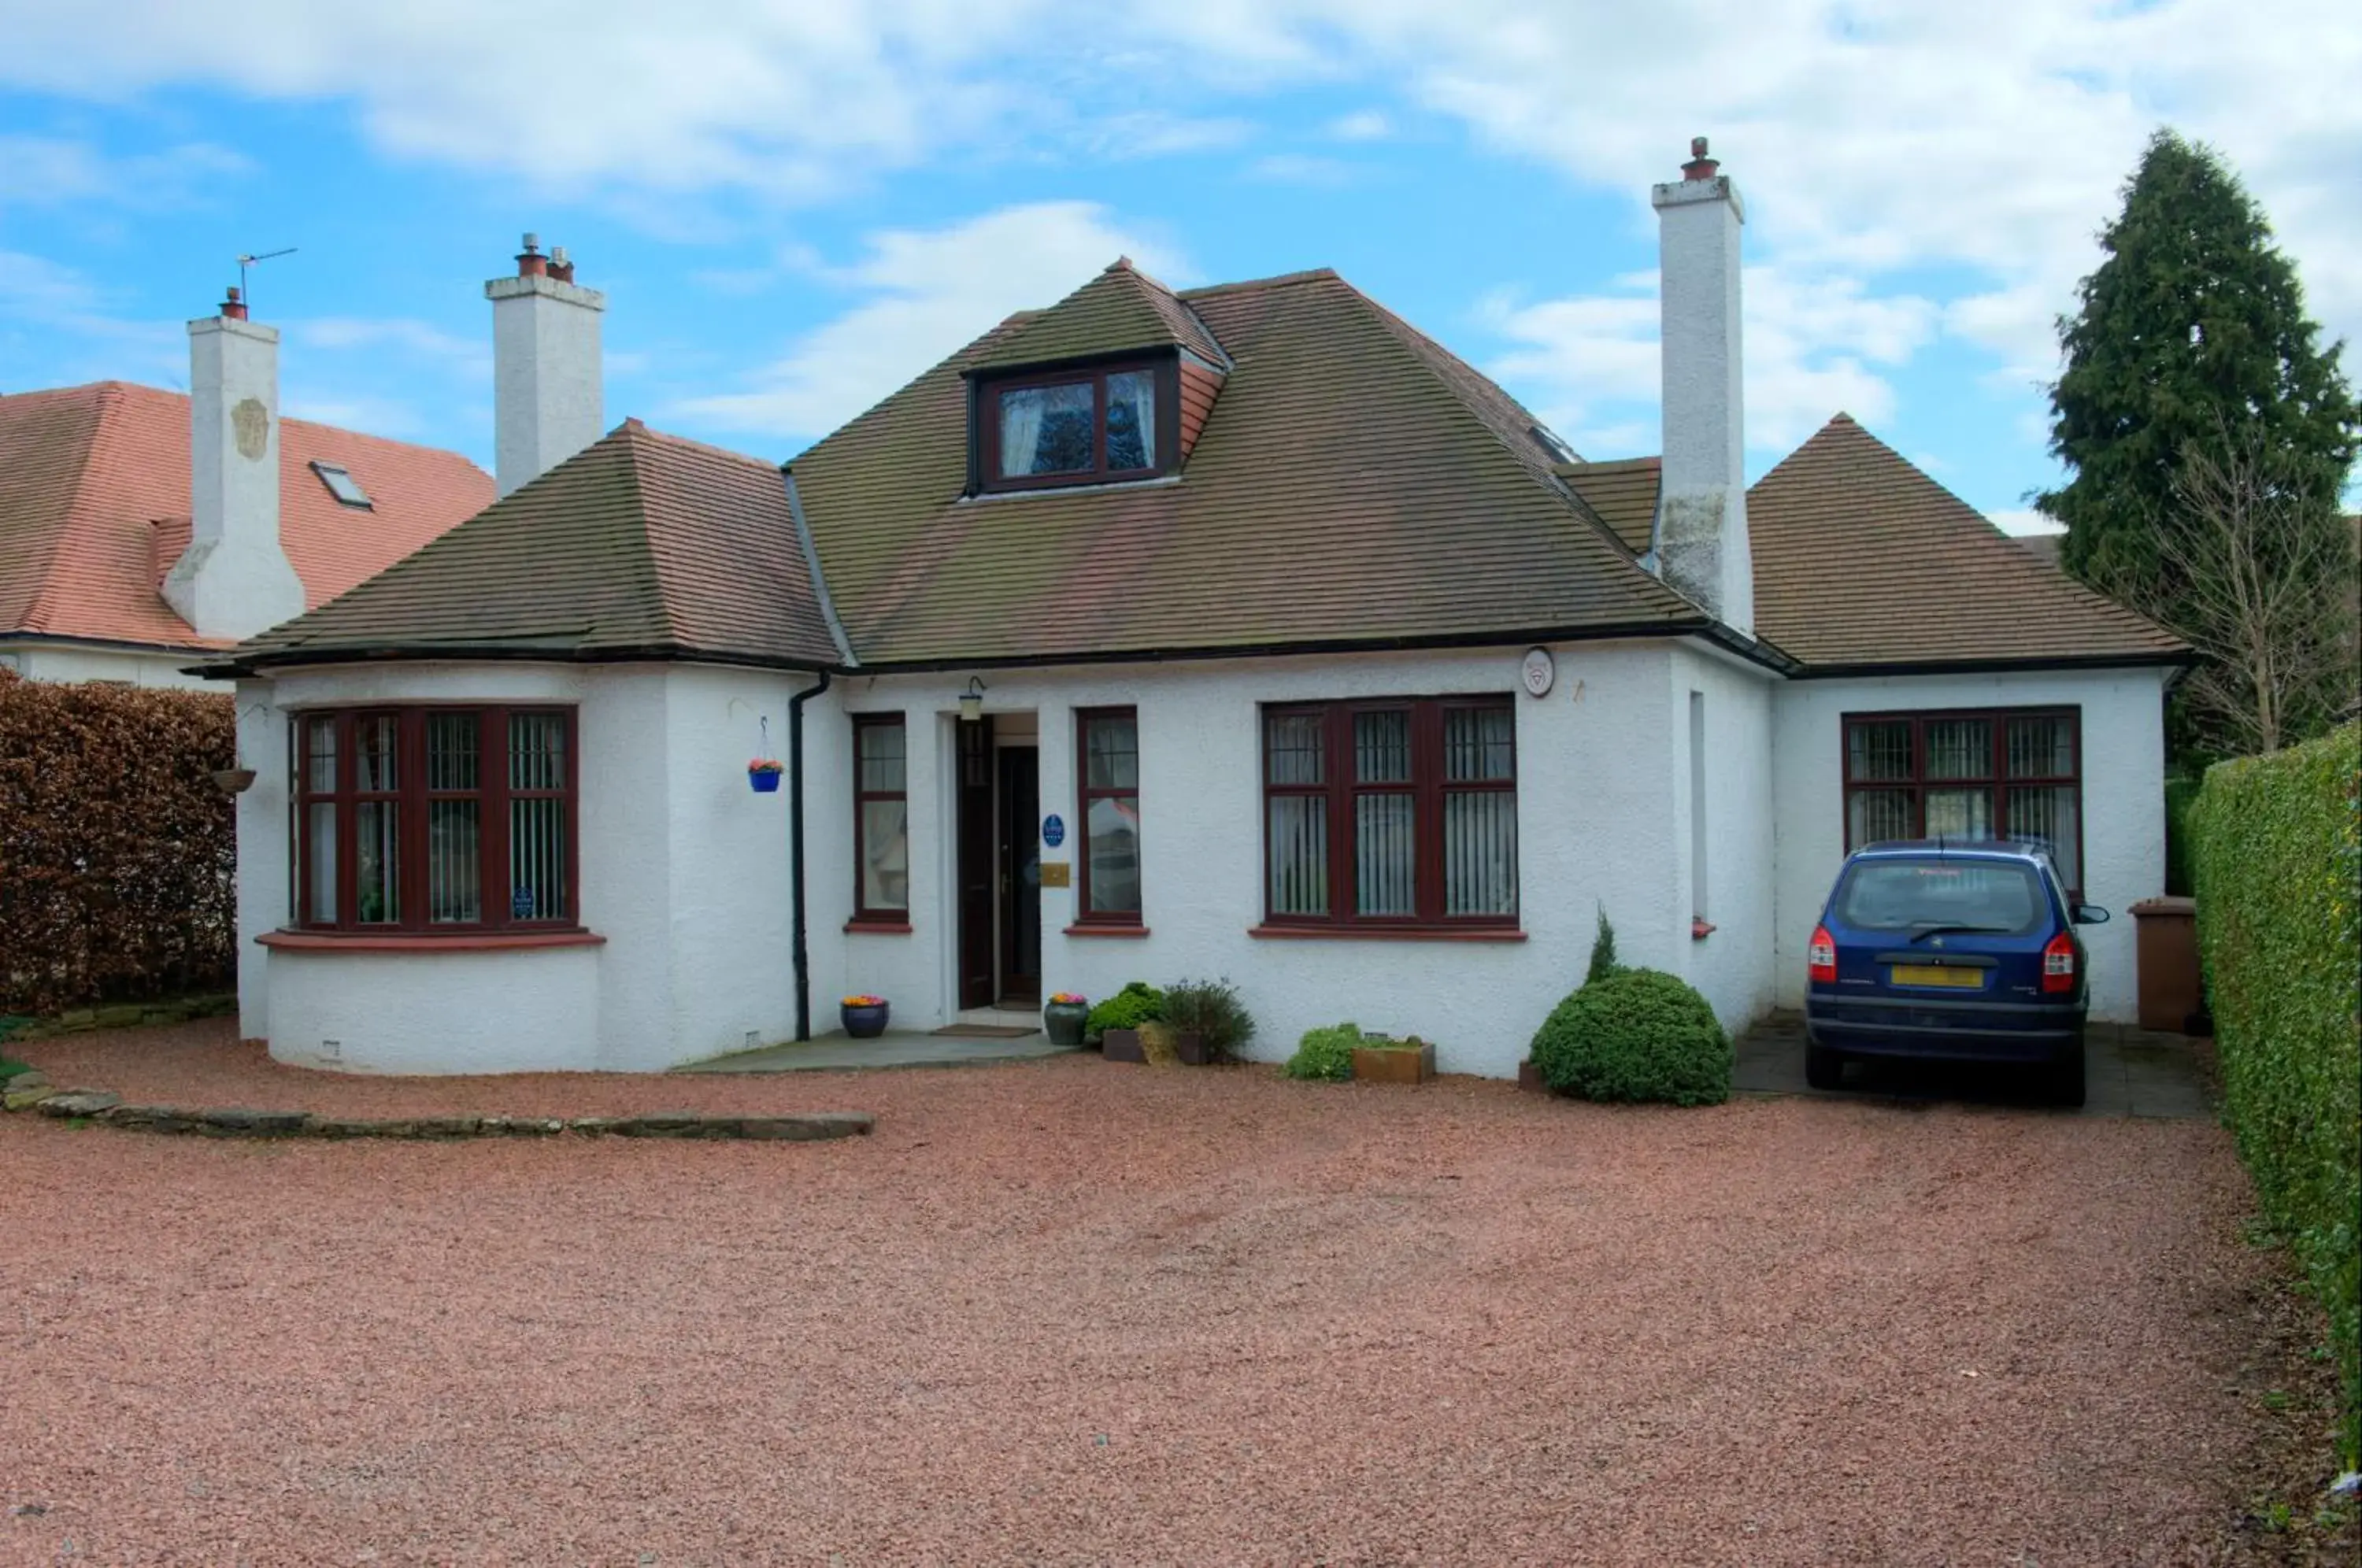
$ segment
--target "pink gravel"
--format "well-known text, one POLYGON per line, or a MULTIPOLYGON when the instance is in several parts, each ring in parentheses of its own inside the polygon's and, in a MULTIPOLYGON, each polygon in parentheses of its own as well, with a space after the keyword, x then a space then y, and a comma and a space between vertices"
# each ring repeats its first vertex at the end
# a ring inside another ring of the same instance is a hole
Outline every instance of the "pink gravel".
POLYGON ((825 1144, 703 1144, 570 1138, 432 1144, 217 1142, 0 1119, 0 1560, 130 1562, 2176 1562, 2208 1551, 2236 1509, 2228 1480, 2254 1442, 2256 1400, 2238 1387, 2261 1259, 2238 1239, 2248 1188, 2213 1124, 1786 1099, 1687 1111, 1604 1110, 1457 1078, 1417 1089, 1292 1084, 1263 1071, 1155 1070, 1077 1058, 993 1068, 769 1078, 377 1080, 282 1070, 200 1026, 35 1044, 24 1052, 52 1074, 146 1099, 379 1113, 593 1114, 668 1108, 874 1110, 875 1137, 825 1144))

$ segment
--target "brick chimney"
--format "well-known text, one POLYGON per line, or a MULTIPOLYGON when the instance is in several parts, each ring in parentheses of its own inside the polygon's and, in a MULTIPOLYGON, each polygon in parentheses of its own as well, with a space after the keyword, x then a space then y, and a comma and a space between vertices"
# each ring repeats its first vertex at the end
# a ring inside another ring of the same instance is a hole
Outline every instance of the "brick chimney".
POLYGON ((600 320, 605 306, 604 293, 573 283, 573 265, 562 248, 545 257, 535 235, 527 233, 516 262, 516 275, 490 280, 483 290, 494 306, 496 474, 498 493, 503 497, 592 443, 604 432, 600 320))
POLYGON ((168 603, 203 637, 246 638, 304 613, 306 594, 281 546, 276 328, 250 322, 238 289, 231 288, 218 315, 188 323, 191 355, 191 541, 164 580, 161 591, 168 603))
POLYGON ((1741 231, 1745 216, 1738 190, 1708 154, 1706 138, 1694 138, 1680 182, 1655 184, 1651 197, 1661 223, 1662 470, 1654 550, 1664 579, 1729 626, 1752 634, 1752 568, 1745 505, 1741 328, 1741 231))

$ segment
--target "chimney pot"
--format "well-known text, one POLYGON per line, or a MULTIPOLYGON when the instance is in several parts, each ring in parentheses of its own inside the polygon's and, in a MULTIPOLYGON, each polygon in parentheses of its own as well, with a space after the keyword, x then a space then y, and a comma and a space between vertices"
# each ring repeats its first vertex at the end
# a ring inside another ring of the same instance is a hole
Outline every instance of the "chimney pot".
POLYGON ((226 298, 218 312, 225 318, 243 320, 248 319, 248 308, 242 298, 242 290, 235 285, 226 290, 226 298))
POLYGON ((1708 138, 1703 136, 1692 138, 1691 144, 1692 160, 1682 166, 1684 181, 1702 181, 1714 178, 1718 169, 1718 161, 1708 156, 1708 138))
POLYGON ((574 284, 575 263, 562 246, 541 252, 538 235, 527 233, 516 277, 490 280, 484 293, 493 305, 495 453, 498 492, 504 497, 598 439, 603 431, 600 320, 604 309, 603 294, 574 284))
POLYGON ((562 246, 553 246, 549 254, 549 275, 559 282, 573 282, 574 268, 566 248, 562 246))

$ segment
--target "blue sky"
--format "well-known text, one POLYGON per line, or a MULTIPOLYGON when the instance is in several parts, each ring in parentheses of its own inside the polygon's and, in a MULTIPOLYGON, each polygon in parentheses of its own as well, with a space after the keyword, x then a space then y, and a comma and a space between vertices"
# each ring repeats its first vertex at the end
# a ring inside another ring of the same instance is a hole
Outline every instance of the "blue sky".
POLYGON ((529 227, 573 252, 580 280, 609 293, 607 412, 769 458, 786 458, 1012 309, 1053 302, 1121 251, 1177 285, 1330 266, 1501 380, 1591 458, 1656 450, 1654 225, 1646 196, 1703 131, 1747 195, 1749 466, 1758 473, 1842 407, 2005 524, 2056 474, 2043 445, 2052 332, 2146 134, 2163 122, 2219 144, 2266 204, 2332 335, 2361 337, 2362 18, 2312 0, 1940 6, 1697 0, 1650 8, 1485 0, 1195 0, 1186 7, 1004 0, 868 0, 348 4, 1 0, 0 377, 6 392, 110 377, 178 386, 187 374, 182 323, 217 302, 241 252, 299 248, 254 270, 256 316, 281 326, 285 411, 490 457, 489 308, 480 295, 529 227))

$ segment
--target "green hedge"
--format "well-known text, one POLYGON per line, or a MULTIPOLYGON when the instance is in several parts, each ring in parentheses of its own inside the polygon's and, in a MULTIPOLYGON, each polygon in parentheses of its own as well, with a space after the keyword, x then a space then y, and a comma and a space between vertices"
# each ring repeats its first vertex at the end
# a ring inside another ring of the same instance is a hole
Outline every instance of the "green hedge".
POLYGON ((2191 867, 2191 834, 2188 816, 2201 791, 2202 777, 2171 777, 2164 784, 2166 843, 2165 892, 2169 896, 2189 897, 2193 892, 2194 876, 2191 867))
POLYGON ((2362 725, 2349 723, 2328 737, 2266 757, 2240 759, 2213 766, 2191 812, 2200 936, 2217 1032, 2229 1119, 2269 1222, 2287 1237, 2312 1291, 2325 1309, 2344 1385, 2343 1460, 2350 1469, 2362 1455, 2362 725))

